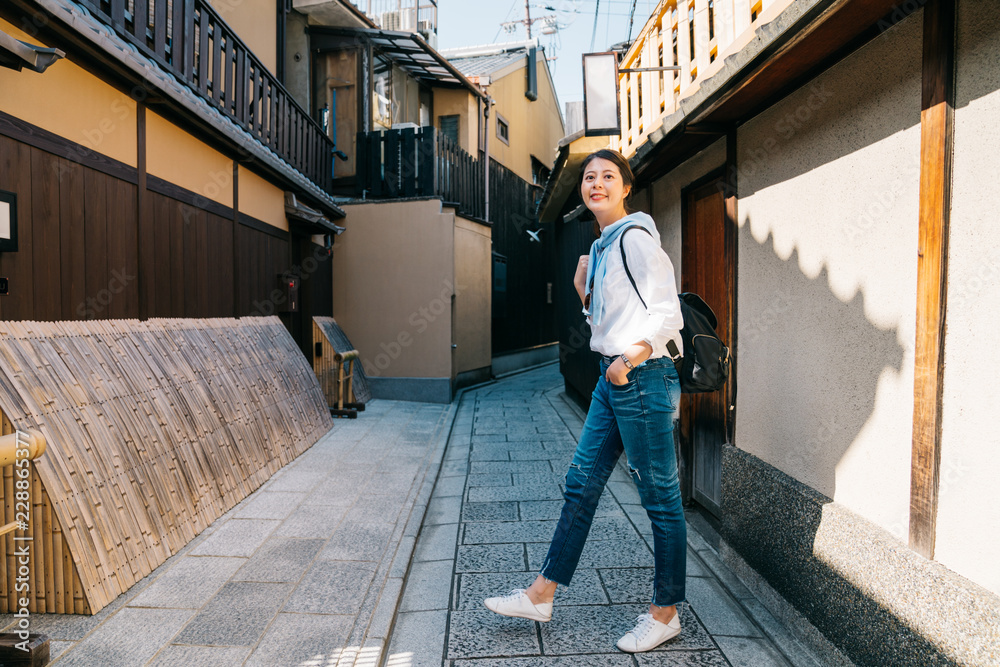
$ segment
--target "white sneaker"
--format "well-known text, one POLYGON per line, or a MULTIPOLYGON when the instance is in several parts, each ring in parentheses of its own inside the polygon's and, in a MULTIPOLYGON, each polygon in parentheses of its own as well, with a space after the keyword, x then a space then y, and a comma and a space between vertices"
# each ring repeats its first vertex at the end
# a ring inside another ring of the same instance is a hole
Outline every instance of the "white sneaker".
POLYGON ((681 628, 679 617, 676 613, 667 624, 655 620, 651 614, 647 613, 637 617, 637 625, 626 633, 617 643, 617 647, 622 651, 632 653, 650 651, 666 641, 680 634, 681 628))
POLYGON ((503 616, 524 618, 541 622, 547 622, 551 619, 553 606, 552 602, 534 604, 526 594, 526 589, 515 589, 506 595, 484 599, 485 606, 492 611, 503 616))

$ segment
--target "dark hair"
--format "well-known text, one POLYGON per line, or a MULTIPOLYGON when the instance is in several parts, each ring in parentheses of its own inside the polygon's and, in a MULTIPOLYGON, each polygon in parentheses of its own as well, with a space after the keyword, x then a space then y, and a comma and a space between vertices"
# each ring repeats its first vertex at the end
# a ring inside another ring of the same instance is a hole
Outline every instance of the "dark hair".
MULTIPOLYGON (((589 154, 583 161, 581 165, 577 191, 579 193, 588 164, 595 159, 603 159, 612 162, 617 168, 622 178, 623 185, 629 187, 629 193, 624 199, 623 204, 627 215, 636 211, 629 206, 629 201, 634 190, 634 184, 635 178, 628 161, 619 151, 608 149, 600 149, 589 154)), ((600 236, 600 229, 595 218, 594 223, 595 235, 600 236)))

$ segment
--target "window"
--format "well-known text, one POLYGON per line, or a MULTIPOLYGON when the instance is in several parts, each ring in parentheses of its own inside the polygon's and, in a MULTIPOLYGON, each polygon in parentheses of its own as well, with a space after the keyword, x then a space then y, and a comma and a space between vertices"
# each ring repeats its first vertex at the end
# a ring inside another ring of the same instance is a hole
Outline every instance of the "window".
POLYGON ((695 48, 695 29, 694 25, 695 13, 694 6, 690 4, 688 13, 690 54, 690 59, 693 63, 696 57, 695 48))
POLYGON ((439 116, 439 127, 441 133, 457 145, 459 144, 459 115, 439 116))
POLYGON ((497 126, 497 137, 505 144, 509 145, 509 126, 506 120, 499 114, 496 114, 497 126))
POLYGON ((715 38, 714 23, 714 0, 709 0, 708 7, 709 40, 710 40, 715 38))
POLYGON ((544 185, 547 181, 551 171, 543 162, 533 155, 531 155, 532 181, 535 185, 544 185))
POLYGON ((751 22, 756 21, 762 10, 762 4, 761 0, 759 0, 753 4, 751 8, 751 22))

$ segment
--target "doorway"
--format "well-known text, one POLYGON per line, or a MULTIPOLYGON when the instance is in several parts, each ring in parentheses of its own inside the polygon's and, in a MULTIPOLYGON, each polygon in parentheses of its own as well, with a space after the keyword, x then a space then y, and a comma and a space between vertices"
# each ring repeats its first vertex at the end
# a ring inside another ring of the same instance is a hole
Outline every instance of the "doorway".
MULTIPOLYGON (((717 332, 726 345, 733 349, 735 290, 735 230, 732 222, 727 220, 725 191, 721 173, 714 173, 682 190, 682 240, 681 289, 701 296, 714 312, 718 320, 717 332)), ((719 391, 707 394, 683 394, 681 406, 680 446, 687 496, 704 507, 716 517, 720 516, 722 497, 722 445, 730 441, 730 385, 719 391)), ((734 383, 733 368, 728 384, 734 383)))

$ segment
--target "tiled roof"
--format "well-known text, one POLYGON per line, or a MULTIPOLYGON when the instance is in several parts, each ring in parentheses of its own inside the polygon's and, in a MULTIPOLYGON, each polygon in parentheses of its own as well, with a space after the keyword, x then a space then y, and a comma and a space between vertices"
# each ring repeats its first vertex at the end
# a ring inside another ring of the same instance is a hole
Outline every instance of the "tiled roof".
POLYGON ((461 57, 448 57, 448 61, 465 76, 488 76, 513 64, 524 60, 527 56, 527 50, 522 48, 516 50, 477 56, 461 57))

